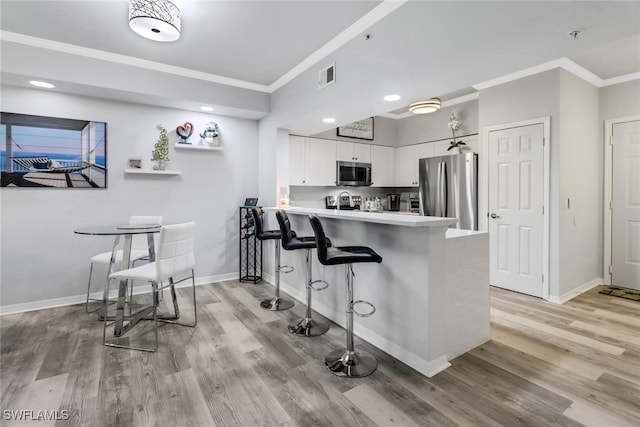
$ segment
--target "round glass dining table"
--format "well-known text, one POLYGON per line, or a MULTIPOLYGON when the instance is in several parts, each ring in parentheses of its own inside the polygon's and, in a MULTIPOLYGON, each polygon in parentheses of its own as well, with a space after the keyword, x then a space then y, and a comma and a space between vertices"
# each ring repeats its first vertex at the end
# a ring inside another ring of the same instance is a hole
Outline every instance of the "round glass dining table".
MULTIPOLYGON (((115 236, 109 268, 108 275, 112 274, 121 237, 124 236, 124 240, 122 258, 122 266, 130 266, 132 239, 134 235, 146 234, 149 254, 149 262, 155 261, 155 251, 153 235, 160 232, 162 226, 154 224, 120 224, 118 225, 103 225, 82 227, 74 230, 74 234, 85 235, 110 236, 115 236)), ((128 284, 128 280, 121 280, 119 285, 114 327, 114 335, 121 336, 137 323, 143 316, 142 314, 131 320, 128 325, 124 326, 124 313, 128 284)), ((107 287, 105 283, 104 306, 104 316, 106 316, 107 297, 106 292, 107 287)))

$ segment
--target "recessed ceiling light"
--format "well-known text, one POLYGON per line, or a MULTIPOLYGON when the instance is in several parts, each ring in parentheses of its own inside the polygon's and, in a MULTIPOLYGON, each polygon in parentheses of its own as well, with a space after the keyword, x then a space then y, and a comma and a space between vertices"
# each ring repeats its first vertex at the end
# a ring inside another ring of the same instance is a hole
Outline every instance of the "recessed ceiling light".
POLYGON ((389 94, 391 95, 386 95, 384 98, 385 101, 396 101, 402 98, 400 97, 402 96, 395 94, 389 94))
POLYGON ((56 87, 52 84, 47 82, 41 81, 34 81, 36 80, 28 82, 32 85, 37 87, 50 89, 56 87))
POLYGON ((209 106, 203 106, 199 109, 203 110, 201 111, 210 112, 214 110, 213 107, 209 106))
POLYGON ((331 117, 327 117, 322 119, 322 121, 325 123, 335 123, 336 121, 336 119, 331 117))

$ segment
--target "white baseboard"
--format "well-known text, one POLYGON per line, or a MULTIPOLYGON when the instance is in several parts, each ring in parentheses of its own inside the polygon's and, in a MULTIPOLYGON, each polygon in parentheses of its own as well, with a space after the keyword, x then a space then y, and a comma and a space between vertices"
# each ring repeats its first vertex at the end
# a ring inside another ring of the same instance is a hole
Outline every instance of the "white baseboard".
POLYGON ((601 285, 605 282, 602 278, 595 278, 589 282, 562 295, 556 296, 550 295, 548 301, 558 304, 563 304, 577 296, 591 289, 596 286, 601 285))
MULTIPOLYGON (((78 304, 84 304, 86 300, 86 294, 71 296, 16 304, 0 306, 0 316, 38 310, 53 308, 78 304)), ((236 272, 217 275, 197 277, 195 281, 196 286, 206 284, 236 279, 240 276, 236 272)), ((149 287, 138 286, 134 288, 134 294, 148 293, 149 287)), ((94 292, 90 294, 90 298, 98 299, 102 299, 102 292, 94 292)), ((176 285, 176 288, 190 286, 190 281, 186 281, 176 285)), ((109 296, 114 298, 118 293, 114 289, 109 296)))

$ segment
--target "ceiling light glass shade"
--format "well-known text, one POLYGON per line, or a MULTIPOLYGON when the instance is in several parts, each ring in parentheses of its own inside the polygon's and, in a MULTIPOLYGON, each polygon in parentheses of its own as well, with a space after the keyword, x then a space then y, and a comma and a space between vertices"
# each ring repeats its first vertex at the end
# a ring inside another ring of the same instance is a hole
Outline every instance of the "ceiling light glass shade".
POLYGON ((167 0, 129 0, 129 25, 132 30, 141 36, 151 40, 163 42, 171 42, 179 39, 181 28, 180 10, 174 4, 167 0))
POLYGON ((431 113, 436 111, 440 108, 441 104, 441 100, 438 98, 433 98, 426 101, 423 101, 412 104, 409 107, 409 111, 415 114, 424 114, 431 113))

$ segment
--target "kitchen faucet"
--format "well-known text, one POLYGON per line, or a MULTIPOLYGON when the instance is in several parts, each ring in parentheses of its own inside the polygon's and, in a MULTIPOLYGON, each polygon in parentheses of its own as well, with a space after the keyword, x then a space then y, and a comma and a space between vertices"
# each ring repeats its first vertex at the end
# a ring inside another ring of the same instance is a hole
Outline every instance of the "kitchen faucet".
POLYGON ((340 210, 341 203, 341 199, 342 195, 347 195, 349 198, 349 205, 351 205, 351 194, 347 191, 343 191, 339 193, 337 197, 337 210, 340 210))

